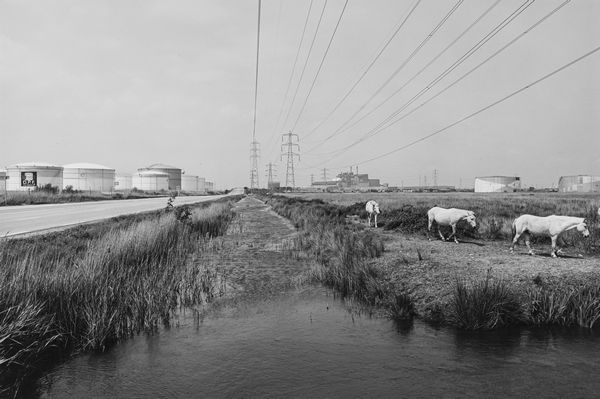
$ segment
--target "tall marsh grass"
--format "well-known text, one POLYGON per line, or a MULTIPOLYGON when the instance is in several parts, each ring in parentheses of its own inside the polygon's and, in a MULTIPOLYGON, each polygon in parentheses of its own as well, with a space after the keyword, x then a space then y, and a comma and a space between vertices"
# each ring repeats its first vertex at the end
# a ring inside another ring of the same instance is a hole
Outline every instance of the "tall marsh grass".
POLYGON ((162 325, 168 325, 174 310, 181 305, 190 306, 206 298, 207 276, 188 260, 191 254, 200 249, 204 239, 223 234, 233 217, 230 204, 220 203, 201 209, 195 209, 184 223, 178 220, 173 213, 162 213, 144 220, 111 228, 103 234, 88 241, 84 249, 75 250, 63 249, 67 256, 60 256, 61 252, 47 249, 51 242, 26 240, 21 244, 11 240, 0 244, 0 386, 26 375, 35 368, 37 360, 52 352, 102 350, 114 343, 143 331, 152 332, 162 325))
POLYGON ((384 243, 373 233, 345 221, 347 210, 342 207, 325 203, 318 200, 309 201, 276 196, 265 199, 276 212, 289 219, 301 230, 293 244, 295 251, 316 261, 317 265, 312 271, 311 276, 314 280, 334 289, 344 297, 352 298, 365 304, 384 308, 390 318, 399 319, 410 318, 414 313, 411 299, 406 295, 396 294, 383 274, 371 261, 384 253, 384 243))

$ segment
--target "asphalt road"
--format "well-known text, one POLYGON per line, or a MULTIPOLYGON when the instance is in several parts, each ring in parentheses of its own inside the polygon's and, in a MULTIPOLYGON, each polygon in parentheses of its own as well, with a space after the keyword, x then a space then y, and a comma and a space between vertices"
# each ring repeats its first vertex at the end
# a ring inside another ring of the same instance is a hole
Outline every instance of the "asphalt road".
MULTIPOLYGON (((74 203, 14 206, 0 207, 0 237, 39 232, 105 219, 121 215, 138 213, 166 208, 168 197, 157 198, 122 200, 115 200, 74 203)), ((174 206, 216 200, 228 195, 215 195, 213 196, 180 196, 175 199, 174 206)))

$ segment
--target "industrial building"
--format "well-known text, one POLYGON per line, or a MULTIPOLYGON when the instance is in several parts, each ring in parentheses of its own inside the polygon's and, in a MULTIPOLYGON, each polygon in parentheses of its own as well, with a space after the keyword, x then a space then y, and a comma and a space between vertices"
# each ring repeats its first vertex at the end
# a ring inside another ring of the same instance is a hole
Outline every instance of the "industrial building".
POLYGON ((206 192, 210 192, 214 191, 214 182, 206 181, 205 182, 205 186, 206 192))
POLYGON ((74 163, 63 165, 63 182, 64 188, 71 186, 73 190, 81 191, 110 192, 114 191, 115 181, 115 169, 110 168, 102 165, 89 163, 74 163))
POLYGON ((133 188, 140 190, 147 191, 159 191, 163 190, 165 191, 169 190, 169 174, 162 172, 149 170, 145 170, 137 173, 132 176, 132 184, 133 188))
POLYGON ((558 184, 558 191, 563 193, 574 192, 580 193, 593 192, 600 192, 600 176, 582 175, 577 175, 575 176, 564 176, 560 177, 558 184))
POLYGON ((475 177, 474 192, 513 192, 521 190, 521 182, 520 177, 514 176, 486 176, 482 177, 475 177))
POLYGON ((115 190, 120 191, 130 190, 133 188, 132 179, 132 174, 118 173, 115 177, 115 190))
POLYGON ((202 193, 207 193, 206 183, 206 179, 202 177, 198 177, 198 191, 202 193))
POLYGON ((7 191, 27 191, 35 189, 37 187, 43 187, 49 185, 57 188, 61 190, 63 186, 63 167, 43 162, 29 162, 11 165, 7 167, 7 191))
POLYGON ((138 169, 138 172, 143 172, 148 171, 166 173, 168 176, 168 190, 182 190, 182 169, 173 166, 162 164, 154 164, 147 167, 138 169))
POLYGON ((368 174, 364 174, 354 173, 351 169, 350 172, 343 172, 337 175, 337 177, 331 180, 319 181, 315 181, 311 183, 311 187, 318 190, 331 191, 331 190, 352 191, 378 191, 387 189, 387 185, 382 185, 379 179, 371 179, 368 174))

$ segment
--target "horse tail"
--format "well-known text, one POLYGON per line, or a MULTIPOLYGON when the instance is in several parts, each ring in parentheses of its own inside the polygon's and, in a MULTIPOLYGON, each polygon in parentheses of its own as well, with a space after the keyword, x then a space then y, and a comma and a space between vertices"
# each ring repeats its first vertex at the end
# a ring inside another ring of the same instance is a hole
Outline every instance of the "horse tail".
POLYGON ((511 232, 512 230, 512 237, 515 237, 516 233, 516 219, 514 219, 512 223, 511 232))

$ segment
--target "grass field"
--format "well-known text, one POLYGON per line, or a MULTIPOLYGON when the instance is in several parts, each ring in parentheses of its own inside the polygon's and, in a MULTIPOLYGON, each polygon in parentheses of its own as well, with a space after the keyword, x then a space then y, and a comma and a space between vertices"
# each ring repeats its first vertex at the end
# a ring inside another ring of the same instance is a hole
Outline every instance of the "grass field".
MULTIPOLYGON (((523 193, 309 193, 305 194, 294 194, 295 197, 307 199, 319 199, 329 203, 342 206, 365 219, 364 204, 370 199, 377 200, 383 213, 379 217, 379 225, 385 229, 394 229, 408 233, 427 234, 427 210, 434 206, 461 208, 474 211, 477 217, 478 228, 474 231, 467 227, 459 224, 459 235, 486 240, 504 240, 508 241, 512 240, 511 226, 514 219, 523 214, 531 214, 539 216, 558 215, 566 215, 586 218, 590 227, 590 239, 582 240, 574 231, 565 233, 563 237, 568 245, 575 246, 582 252, 600 254, 600 219, 598 215, 600 204, 600 195, 596 194, 523 193)), ((534 242, 549 242, 549 239, 534 238, 534 242)))

